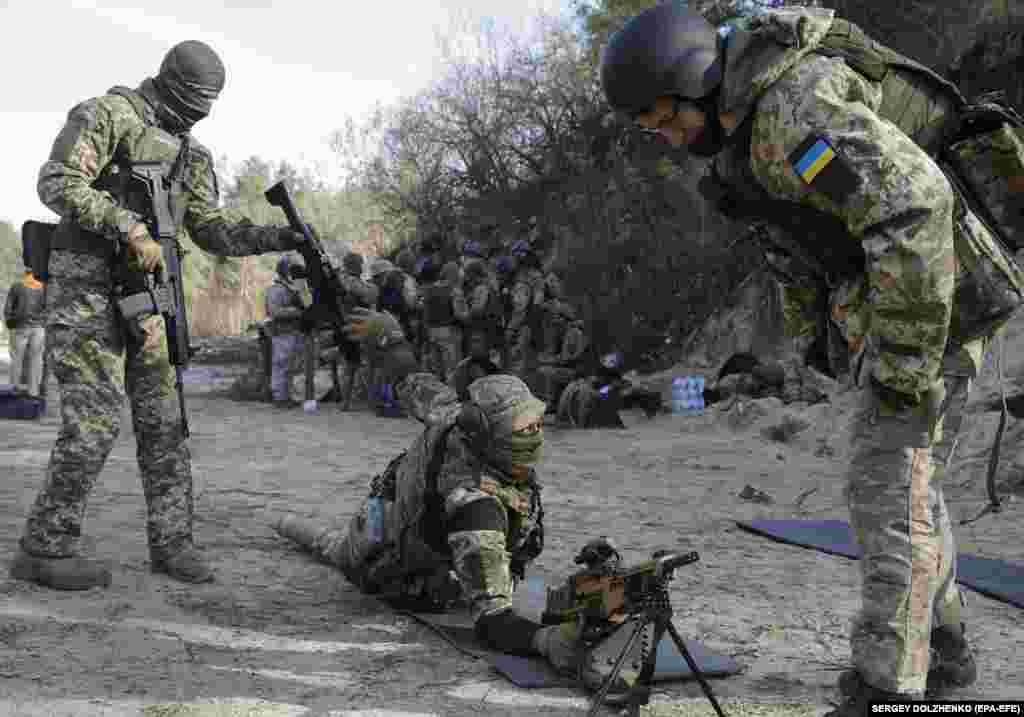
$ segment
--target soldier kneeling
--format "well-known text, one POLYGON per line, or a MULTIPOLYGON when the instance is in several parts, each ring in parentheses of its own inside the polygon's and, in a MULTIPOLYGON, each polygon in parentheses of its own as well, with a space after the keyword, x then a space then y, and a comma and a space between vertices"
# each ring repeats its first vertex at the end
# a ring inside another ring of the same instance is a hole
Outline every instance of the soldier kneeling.
POLYGON ((447 610, 461 603, 468 604, 479 640, 500 651, 520 655, 544 655, 558 671, 582 672, 583 684, 595 690, 603 678, 595 669, 580 670, 574 626, 543 626, 513 612, 511 599, 516 579, 523 579, 526 566, 541 553, 543 545, 542 507, 536 469, 544 440, 543 421, 545 405, 515 376, 495 372, 488 362, 467 360, 453 374, 454 389, 429 373, 417 373, 412 349, 397 321, 388 313, 355 309, 345 329, 349 337, 362 342, 371 362, 386 372, 406 410, 426 425, 421 435, 372 482, 368 499, 343 532, 325 529, 293 515, 276 521, 276 530, 310 549, 320 559, 339 568, 364 592, 374 594, 396 606, 424 610, 447 610))

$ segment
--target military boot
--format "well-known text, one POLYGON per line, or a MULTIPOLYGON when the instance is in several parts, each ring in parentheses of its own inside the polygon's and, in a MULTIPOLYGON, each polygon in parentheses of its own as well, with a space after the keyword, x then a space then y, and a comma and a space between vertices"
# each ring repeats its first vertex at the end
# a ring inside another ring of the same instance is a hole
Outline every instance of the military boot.
MULTIPOLYGON (((617 659, 621 655, 636 627, 635 621, 627 621, 586 651, 581 661, 580 676, 584 686, 595 692, 599 691, 609 678, 617 659)), ((653 648, 651 644, 653 637, 653 623, 647 623, 623 661, 615 680, 609 688, 604 699, 605 703, 612 705, 619 705, 626 702, 640 675, 646 657, 653 648)))
POLYGON ((931 660, 927 680, 928 693, 940 693, 950 689, 967 687, 975 682, 977 677, 977 667, 971 650, 964 636, 965 626, 962 622, 959 626, 943 626, 932 630, 930 637, 931 660))
POLYGON ((574 623, 561 623, 563 624, 545 626, 536 631, 532 639, 533 647, 560 673, 574 676, 578 675, 580 660, 579 652, 578 629, 574 623))
POLYGON ((215 579, 213 572, 199 551, 194 547, 187 547, 169 555, 164 555, 158 552, 151 552, 151 570, 155 573, 163 573, 176 580, 192 584, 211 582, 215 579))
MULTIPOLYGON (((955 688, 967 687, 975 682, 977 675, 977 667, 971 651, 964 636, 965 627, 962 622, 959 627, 945 626, 932 630, 930 637, 930 664, 927 680, 926 694, 933 697, 955 688)), ((857 688, 859 676, 855 670, 842 672, 838 681, 839 689, 844 696, 851 696, 857 688)))
POLYGON ((839 677, 839 688, 845 699, 836 709, 826 713, 823 717, 871 717, 870 706, 872 702, 907 703, 922 701, 922 696, 890 692, 876 688, 866 683, 857 671, 846 671, 839 677))
POLYGON ((96 587, 108 587, 111 582, 111 571, 109 562, 81 557, 50 557, 31 554, 21 548, 10 565, 10 576, 14 579, 33 582, 46 587, 61 590, 86 590, 96 587))

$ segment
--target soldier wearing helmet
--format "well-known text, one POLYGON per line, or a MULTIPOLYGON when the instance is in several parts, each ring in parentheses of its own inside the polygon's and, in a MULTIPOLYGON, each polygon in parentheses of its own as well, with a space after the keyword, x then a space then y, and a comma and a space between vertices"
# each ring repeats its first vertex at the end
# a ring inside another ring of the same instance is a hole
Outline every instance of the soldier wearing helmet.
POLYGON ((271 396, 275 406, 285 408, 298 405, 291 397, 292 370, 298 356, 302 355, 304 343, 301 321, 305 307, 300 287, 295 282, 305 277, 305 267, 301 257, 285 254, 278 261, 274 282, 267 290, 265 296, 265 308, 268 319, 266 330, 271 342, 270 380, 271 396))
POLYGON ((225 67, 214 50, 200 41, 185 41, 169 49, 156 74, 135 88, 116 86, 103 95, 78 103, 71 111, 38 175, 37 191, 42 203, 61 217, 48 260, 47 330, 53 372, 59 381, 64 420, 47 469, 47 478, 30 512, 18 554, 11 567, 11 576, 59 589, 85 589, 111 583, 109 565, 78 555, 86 500, 120 432, 125 397, 131 395, 140 469, 148 512, 147 533, 152 570, 186 582, 207 582, 214 575, 192 541, 193 504, 191 466, 184 429, 174 396, 174 368, 170 365, 162 318, 157 314, 122 322, 112 298, 116 286, 121 294, 132 295, 146 290, 147 275, 163 270, 163 249, 149 232, 156 211, 132 169, 162 167, 162 182, 170 188, 171 221, 164 217, 161 228, 180 239, 187 234, 202 250, 221 256, 241 256, 292 250, 305 238, 288 228, 255 225, 230 208, 221 207, 212 154, 189 135, 193 126, 207 116, 226 83, 225 67))
POLYGON ((545 295, 546 284, 539 257, 528 241, 520 239, 513 242, 509 250, 509 256, 515 269, 508 284, 506 297, 505 354, 503 364, 506 369, 527 380, 533 370, 536 347, 540 340, 541 310, 545 295))
POLYGON ((788 7, 756 13, 717 28, 682 2, 667 2, 634 16, 610 41, 601 61, 601 80, 608 103, 647 132, 713 161, 701 191, 732 217, 763 226, 797 270, 780 273, 787 300, 804 306, 811 325, 787 328, 813 337, 816 323, 828 328, 834 370, 849 369, 863 395, 847 481, 852 525, 865 554, 859 564, 863 578, 862 605, 851 634, 854 669, 841 676, 838 684, 846 699, 833 716, 868 715, 870 700, 914 701, 928 690, 967 686, 977 679, 974 659, 964 637, 965 609, 956 581, 955 544, 939 478, 949 461, 972 379, 977 375, 986 342, 1021 302, 1021 271, 997 248, 985 257, 1001 285, 977 307, 958 287, 964 265, 957 254, 971 242, 999 245, 957 194, 936 161, 956 125, 959 92, 934 72, 878 43, 827 8, 788 7), (974 331, 963 331, 965 317, 983 315, 993 320, 974 331), (816 306, 830 307, 819 322, 816 306))

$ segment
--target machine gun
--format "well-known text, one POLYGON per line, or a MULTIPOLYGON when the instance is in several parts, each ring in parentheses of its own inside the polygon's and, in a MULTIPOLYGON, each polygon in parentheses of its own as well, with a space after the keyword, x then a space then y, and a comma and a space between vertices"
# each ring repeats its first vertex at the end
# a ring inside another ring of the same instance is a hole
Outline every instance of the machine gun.
POLYGON ((264 195, 269 204, 283 210, 292 229, 303 234, 306 240, 296 249, 302 256, 306 265, 307 277, 313 296, 313 302, 303 319, 304 326, 308 327, 306 361, 306 402, 314 400, 313 376, 319 356, 317 345, 317 328, 322 327, 333 328, 333 339, 346 363, 347 382, 343 402, 343 410, 348 410, 353 390, 355 373, 360 364, 361 356, 358 344, 346 338, 342 330, 346 320, 348 293, 338 273, 319 239, 301 218, 284 179, 265 191, 264 195))
POLYGON ((670 635, 719 717, 726 717, 704 677, 672 622, 673 611, 667 589, 676 569, 700 560, 697 552, 677 553, 657 550, 649 560, 630 566, 622 566, 621 555, 609 540, 603 537, 588 542, 573 561, 585 567, 569 576, 563 586, 548 589, 546 607, 542 617, 543 624, 577 622, 580 626, 579 639, 585 655, 631 621, 633 630, 615 661, 612 670, 596 696, 587 717, 595 716, 617 677, 627 657, 648 626, 653 626, 653 636, 647 650, 639 676, 628 697, 628 714, 637 717, 640 707, 649 702, 652 679, 656 665, 657 647, 666 632, 670 635))
POLYGON ((174 184, 183 181, 184 163, 188 153, 186 140, 169 174, 164 161, 133 162, 130 176, 126 181, 139 188, 148 210, 146 222, 150 235, 161 245, 164 268, 159 274, 145 274, 145 290, 125 296, 123 287, 118 287, 121 297, 116 304, 128 331, 140 340, 138 323, 134 319, 159 314, 164 320, 169 360, 176 373, 175 387, 178 395, 182 432, 187 439, 190 435, 183 386, 183 374, 196 350, 191 344, 190 339, 181 263, 184 252, 176 239, 181 215, 176 218, 174 209, 171 205, 171 196, 176 193, 174 184))

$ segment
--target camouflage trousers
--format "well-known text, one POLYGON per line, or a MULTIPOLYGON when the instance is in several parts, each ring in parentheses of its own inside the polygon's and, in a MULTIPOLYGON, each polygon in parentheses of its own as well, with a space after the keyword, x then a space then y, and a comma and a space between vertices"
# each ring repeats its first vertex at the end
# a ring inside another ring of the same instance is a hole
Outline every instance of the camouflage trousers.
POLYGON ((446 381, 448 375, 462 359, 462 332, 459 326, 427 326, 426 331, 426 339, 422 361, 424 369, 438 377, 442 381, 446 381))
POLYGON ((108 286, 92 277, 102 277, 106 267, 92 257, 70 260, 63 251, 51 258, 47 305, 49 317, 46 342, 49 366, 59 385, 63 421, 46 470, 44 483, 28 517, 21 545, 32 554, 59 557, 77 554, 87 499, 119 434, 124 400, 129 397, 137 449, 137 456, 147 508, 147 531, 151 555, 170 555, 192 543, 193 498, 190 456, 184 439, 174 383, 176 377, 169 361, 162 317, 153 316, 138 322, 138 338, 126 337, 115 313, 108 286), (62 268, 62 259, 76 276, 63 281, 53 267, 62 268))
POLYGON ((303 355, 305 340, 303 334, 283 334, 271 336, 272 347, 271 356, 271 393, 273 401, 288 401, 291 397, 291 385, 293 369, 303 355))
POLYGON ((972 380, 965 372, 951 371, 944 365, 946 396, 940 411, 941 432, 938 440, 919 410, 895 416, 880 416, 876 398, 866 390, 854 424, 853 455, 847 478, 846 492, 853 529, 865 555, 859 562, 862 579, 862 606, 851 627, 851 646, 854 665, 868 684, 890 692, 923 693, 930 661, 929 642, 931 630, 943 625, 957 625, 965 618, 963 597, 956 584, 956 546, 942 490, 942 478, 952 460, 972 380))

